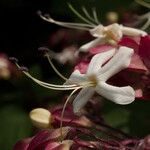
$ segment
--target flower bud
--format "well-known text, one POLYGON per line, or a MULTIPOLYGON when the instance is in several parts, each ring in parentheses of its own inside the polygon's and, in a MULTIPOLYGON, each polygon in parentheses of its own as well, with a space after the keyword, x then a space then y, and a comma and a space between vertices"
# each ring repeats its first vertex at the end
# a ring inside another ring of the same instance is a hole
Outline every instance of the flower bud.
POLYGON ((34 126, 36 126, 38 128, 50 128, 51 123, 52 119, 51 114, 48 110, 41 108, 35 108, 37 109, 33 109, 30 113, 29 116, 30 114, 30 118, 34 126))
POLYGON ((111 11, 106 14, 106 19, 107 19, 109 23, 113 23, 118 22, 119 17, 117 13, 118 12, 116 12, 111 11))

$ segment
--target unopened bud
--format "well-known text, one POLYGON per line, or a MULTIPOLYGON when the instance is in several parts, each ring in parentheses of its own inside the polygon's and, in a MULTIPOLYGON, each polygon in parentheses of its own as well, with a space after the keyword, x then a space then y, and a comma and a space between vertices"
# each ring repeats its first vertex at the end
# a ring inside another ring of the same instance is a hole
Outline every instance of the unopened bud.
POLYGON ((118 21, 119 17, 117 13, 118 12, 115 12, 111 11, 113 12, 108 12, 106 15, 107 20, 111 23, 119 22, 118 21))
POLYGON ((51 123, 52 119, 51 114, 48 110, 41 108, 35 108, 37 109, 33 109, 30 113, 29 116, 30 114, 30 118, 34 126, 36 126, 38 128, 50 128, 51 123))

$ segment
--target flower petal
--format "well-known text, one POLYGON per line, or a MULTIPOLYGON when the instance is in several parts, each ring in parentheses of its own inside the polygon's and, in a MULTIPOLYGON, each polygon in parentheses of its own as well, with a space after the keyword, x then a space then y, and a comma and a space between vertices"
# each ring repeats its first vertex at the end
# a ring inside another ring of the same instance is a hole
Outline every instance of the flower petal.
POLYGON ((123 105, 128 104, 134 101, 135 99, 135 92, 132 87, 128 86, 122 87, 116 87, 108 84, 104 82, 100 82, 96 87, 96 89, 95 89, 97 93, 98 93, 102 96, 118 104, 119 104, 123 105))
POLYGON ((100 24, 101 25, 99 25, 94 28, 88 31, 90 32, 92 36, 97 37, 102 37, 100 38, 104 37, 105 26, 104 28, 104 26, 100 24))
POLYGON ((88 42, 90 43, 85 44, 79 48, 79 51, 82 52, 88 52, 90 48, 91 48, 99 44, 104 44, 105 42, 104 38, 99 37, 101 38, 96 38, 95 40, 88 42))
POLYGON ((115 53, 115 49, 115 48, 108 51, 101 53, 97 54, 92 58, 87 71, 87 74, 93 74, 98 72, 98 71, 104 63, 110 59, 115 53))
POLYGON ((144 36, 148 34, 146 32, 141 30, 128 27, 124 27, 123 25, 122 30, 122 31, 124 35, 133 36, 144 36))
POLYGON ((139 44, 140 39, 141 38, 139 38, 135 40, 136 39, 129 37, 131 38, 127 37, 123 37, 119 42, 118 44, 122 46, 124 46, 134 49, 135 53, 138 53, 139 46, 138 42, 139 44))
POLYGON ((75 70, 71 75, 68 80, 63 84, 67 85, 74 84, 78 84, 82 82, 85 82, 86 81, 85 74, 81 74, 79 70, 75 70))
POLYGON ((102 67, 100 71, 98 73, 99 75, 98 76, 99 80, 105 81, 117 73, 126 68, 129 66, 131 59, 132 56, 134 52, 133 49, 126 47, 120 47, 118 51, 108 63, 102 67))
POLYGON ((143 37, 141 37, 141 39, 139 49, 139 54, 140 56, 143 60, 148 69, 150 70, 150 35, 143 37))
POLYGON ((32 139, 33 138, 29 138, 19 141, 14 145, 13 150, 27 150, 30 142, 32 139))
POLYGON ((45 144, 45 147, 42 149, 47 150, 70 150, 71 146, 72 146, 73 142, 72 140, 65 140, 61 142, 50 141, 46 143, 48 144, 45 144))
POLYGON ((93 87, 88 87, 83 89, 82 89, 74 100, 73 103, 73 109, 74 113, 78 113, 83 106, 84 108, 84 106, 93 95, 95 91, 93 87))
POLYGON ((86 74, 89 63, 89 61, 82 61, 80 62, 76 65, 74 69, 77 70, 79 70, 81 74, 86 74))

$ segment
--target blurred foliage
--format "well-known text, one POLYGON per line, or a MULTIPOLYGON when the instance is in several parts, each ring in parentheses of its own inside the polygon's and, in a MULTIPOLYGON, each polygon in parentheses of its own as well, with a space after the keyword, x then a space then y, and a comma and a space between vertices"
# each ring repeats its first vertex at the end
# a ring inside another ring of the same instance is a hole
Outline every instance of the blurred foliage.
MULTIPOLYGON (((0 28, 1 34, 1 43, 0 50, 12 55, 16 56, 24 62, 31 66, 30 71, 34 76, 40 79, 44 79, 53 83, 60 83, 59 77, 55 76, 51 69, 47 69, 47 65, 40 60, 43 64, 42 65, 38 63, 39 57, 37 54, 37 49, 40 45, 44 45, 48 40, 49 35, 56 30, 57 26, 46 23, 39 18, 36 14, 36 10, 41 10, 47 13, 50 13, 58 18, 64 18, 68 17, 70 19, 74 18, 75 21, 79 21, 73 13, 68 7, 67 3, 71 3, 74 7, 76 9, 81 13, 81 7, 85 6, 90 12, 92 7, 95 7, 98 13, 100 19, 104 20, 106 12, 111 11, 116 11, 121 12, 134 7, 139 7, 137 3, 136 5, 133 0, 127 0, 123 1, 117 0, 55 0, 38 1, 12 0, 1 0, 0 3, 2 22, 2 27, 0 28)), ((29 119, 28 114, 31 109, 37 107, 43 107, 49 104, 55 103, 60 101, 65 93, 59 92, 55 92, 41 87, 32 82, 31 80, 24 76, 16 79, 11 79, 7 81, 3 80, 0 81, 0 116, 1 120, 0 127, 0 150, 11 150, 12 146, 19 140, 26 137, 32 136, 32 126, 29 119)), ((144 136, 148 133, 150 133, 150 112, 149 114, 150 103, 148 102, 139 101, 127 106, 120 106, 110 103, 106 101, 102 111, 104 117, 109 124, 119 129, 123 130, 136 136, 144 136)), ((67 68, 62 72, 68 72, 67 68)))
POLYGON ((103 106, 102 109, 103 116, 108 124, 118 129, 120 129, 133 136, 138 137, 144 137, 149 133, 150 133, 150 113, 150 102, 148 101, 142 101, 138 100, 133 103, 129 105, 122 106, 109 102, 106 100, 104 104, 104 108, 103 106))
POLYGON ((31 131, 32 127, 30 121, 28 117, 28 113, 26 112, 20 107, 16 105, 10 104, 8 104, 0 108, 0 116, 1 120, 0 127, 0 148, 4 150, 8 150, 12 148, 15 142, 21 139, 26 137, 31 136, 31 131))

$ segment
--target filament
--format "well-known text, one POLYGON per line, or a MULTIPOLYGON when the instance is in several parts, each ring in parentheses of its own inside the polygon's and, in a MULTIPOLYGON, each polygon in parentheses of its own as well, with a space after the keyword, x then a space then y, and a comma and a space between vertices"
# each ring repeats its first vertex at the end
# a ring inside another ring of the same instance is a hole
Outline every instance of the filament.
POLYGON ((136 2, 145 7, 150 8, 150 4, 149 4, 143 0, 135 0, 136 2))
MULTIPOLYGON (((28 72, 24 71, 22 71, 25 75, 41 86, 47 88, 47 89, 58 90, 62 91, 67 90, 75 90, 77 88, 81 88, 93 86, 93 83, 91 82, 83 82, 79 84, 75 84, 65 85, 60 85, 50 84, 39 80, 30 75, 28 72)), ((22 68, 16 63, 16 66, 20 69, 22 68)), ((69 80, 68 78, 67 80, 69 80)))
MULTIPOLYGON (((46 88, 56 90, 73 90, 78 87, 82 87, 82 84, 81 86, 76 84, 66 85, 60 85, 50 84, 39 80, 30 75, 28 72, 24 71, 22 71, 23 73, 38 84, 46 88)), ((17 63, 16 65, 20 70, 21 68, 17 63)))
POLYGON ((150 17, 150 12, 147 13, 138 17, 141 19, 145 19, 150 17))
POLYGON ((46 53, 47 60, 48 58, 49 63, 58 76, 60 76, 63 80, 67 81, 68 79, 61 74, 54 65, 51 60, 49 55, 47 54, 46 53))
POLYGON ((99 21, 97 15, 95 8, 93 8, 93 15, 96 23, 99 24, 101 23, 99 21))
POLYGON ((80 87, 79 87, 75 89, 74 89, 68 97, 66 101, 65 102, 64 107, 63 105, 63 109, 61 113, 61 119, 60 126, 60 130, 61 134, 60 132, 61 136, 61 143, 63 140, 63 135, 62 130, 63 122, 64 112, 67 105, 67 104, 74 93, 80 89, 80 87))
POLYGON ((91 25, 95 25, 95 24, 88 20, 76 11, 71 4, 68 4, 69 7, 75 15, 76 15, 82 20, 91 25))
POLYGON ((34 81, 41 86, 49 89, 56 90, 64 90, 62 91, 67 90, 73 90, 78 87, 80 86, 77 85, 60 85, 50 84, 46 85, 47 83, 41 81, 37 79, 36 79, 33 77, 28 73, 23 71, 23 73, 34 81))
POLYGON ((93 19, 89 14, 85 7, 82 7, 83 12, 84 12, 87 17, 88 18, 92 21, 96 23, 97 23, 96 20, 93 19))
POLYGON ((50 17, 48 18, 42 15, 40 15, 41 18, 46 21, 52 23, 65 27, 69 28, 73 29, 71 28, 83 30, 87 30, 87 31, 92 28, 96 26, 94 25, 79 23, 73 23, 65 22, 57 21, 53 19, 50 17))
POLYGON ((148 19, 144 25, 143 25, 141 29, 144 30, 145 30, 149 27, 150 23, 150 18, 148 18, 148 19))

